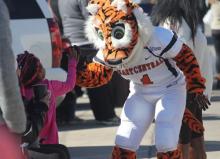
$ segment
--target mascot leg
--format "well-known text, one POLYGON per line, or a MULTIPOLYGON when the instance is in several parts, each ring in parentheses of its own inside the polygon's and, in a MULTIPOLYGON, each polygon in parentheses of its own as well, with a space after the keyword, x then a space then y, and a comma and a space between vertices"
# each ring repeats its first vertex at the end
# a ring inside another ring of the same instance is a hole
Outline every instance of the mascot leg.
POLYGON ((163 96, 163 99, 158 101, 156 106, 155 121, 155 144, 158 152, 157 155, 157 159, 182 159, 182 155, 181 151, 177 148, 178 144, 180 129, 185 108, 186 102, 186 94, 185 85, 184 85, 180 87, 179 85, 175 85, 167 92, 166 96, 163 96))
POLYGON ((166 152, 167 153, 160 152, 162 153, 157 153, 157 159, 182 159, 181 152, 180 150, 176 149, 177 150, 166 152))
POLYGON ((136 159, 136 152, 124 149, 117 146, 116 146, 113 148, 112 157, 111 159, 136 159))

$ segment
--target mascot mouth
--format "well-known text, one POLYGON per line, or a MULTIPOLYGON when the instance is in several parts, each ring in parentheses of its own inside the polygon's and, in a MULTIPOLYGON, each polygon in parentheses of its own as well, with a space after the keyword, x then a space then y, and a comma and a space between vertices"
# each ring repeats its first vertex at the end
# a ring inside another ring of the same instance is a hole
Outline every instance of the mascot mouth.
POLYGON ((118 65, 122 63, 123 61, 124 60, 128 58, 129 56, 129 51, 127 50, 113 50, 115 51, 107 50, 109 51, 105 50, 102 52, 104 53, 105 61, 109 64, 114 65, 118 65))
POLYGON ((115 59, 107 60, 106 62, 111 65, 117 65, 122 64, 123 60, 125 60, 127 57, 123 59, 115 59))

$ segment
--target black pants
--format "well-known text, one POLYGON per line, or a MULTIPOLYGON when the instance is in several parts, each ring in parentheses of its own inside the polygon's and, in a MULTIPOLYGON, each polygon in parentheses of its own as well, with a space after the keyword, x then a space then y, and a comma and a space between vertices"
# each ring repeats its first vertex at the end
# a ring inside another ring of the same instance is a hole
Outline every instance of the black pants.
POLYGON ((128 90, 129 85, 128 81, 123 79, 115 72, 110 82, 107 84, 103 86, 97 88, 93 88, 87 89, 91 107, 92 110, 96 120, 105 120, 113 117, 116 115, 115 112, 114 108, 117 106, 122 106, 124 103, 127 97, 129 92, 128 90))
POLYGON ((125 100, 126 100, 129 93, 129 81, 124 79, 125 78, 123 78, 116 72, 114 72, 110 85, 111 85, 111 89, 112 97, 114 102, 114 106, 117 107, 122 107, 124 104, 125 100))
POLYGON ((58 107, 56 111, 57 115, 57 120, 61 122, 62 121, 68 122, 74 119, 75 115, 75 109, 77 96, 76 95, 73 90, 72 92, 68 92, 65 97, 64 99, 58 107))
POLYGON ((30 148, 28 151, 29 157, 32 159, 44 159, 48 158, 53 159, 51 158, 56 159, 70 159, 70 155, 68 150, 66 146, 59 144, 43 144, 42 146, 41 144, 39 148, 30 148))

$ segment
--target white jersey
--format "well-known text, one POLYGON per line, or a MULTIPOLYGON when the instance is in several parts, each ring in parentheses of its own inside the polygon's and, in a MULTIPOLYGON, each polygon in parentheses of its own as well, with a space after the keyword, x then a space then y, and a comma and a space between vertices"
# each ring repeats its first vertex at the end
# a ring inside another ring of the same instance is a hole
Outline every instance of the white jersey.
MULTIPOLYGON (((169 83, 176 80, 177 79, 173 74, 168 68, 164 60, 165 59, 168 59, 171 66, 176 70, 178 77, 183 76, 184 79, 184 77, 182 73, 178 67, 176 65, 174 60, 172 60, 180 51, 182 47, 183 43, 183 42, 178 39, 175 42, 167 51, 162 54, 161 54, 164 49, 168 46, 174 36, 174 34, 172 31, 165 29, 161 27, 155 27, 155 29, 153 33, 151 38, 146 46, 141 49, 142 53, 139 58, 135 63, 130 63, 119 66, 121 67, 114 68, 122 77, 129 80, 135 84, 142 85, 147 85, 158 86, 169 83), (164 59, 160 58, 161 57, 165 58, 164 59)), ((98 52, 95 59, 99 59, 94 61, 97 61, 103 63, 103 64, 108 66, 108 64, 104 62, 102 53, 98 52)))
MULTIPOLYGON (((207 40, 205 36, 202 32, 200 28, 198 26, 196 34, 193 41, 191 37, 191 31, 189 27, 189 26, 184 19, 183 17, 181 25, 175 28, 177 30, 174 30, 185 44, 191 48, 195 56, 200 67, 201 73, 202 75, 206 80, 205 84, 206 88, 204 94, 208 96, 209 100, 210 99, 212 90, 213 80, 213 71, 211 55, 210 49, 209 49, 207 44, 207 40)), ((163 24, 160 25, 171 30, 171 26, 169 21, 168 20, 163 24)))

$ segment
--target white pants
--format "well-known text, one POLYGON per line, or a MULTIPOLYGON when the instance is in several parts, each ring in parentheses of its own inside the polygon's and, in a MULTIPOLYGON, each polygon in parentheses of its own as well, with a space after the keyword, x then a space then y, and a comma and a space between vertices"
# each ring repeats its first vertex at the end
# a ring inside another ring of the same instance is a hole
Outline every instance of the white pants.
POLYGON ((171 83, 171 86, 155 87, 146 87, 142 86, 135 90, 131 90, 131 92, 128 98, 125 103, 121 116, 121 124, 119 127, 117 132, 115 144, 122 148, 128 149, 134 151, 138 149, 141 141, 143 137, 155 117, 155 142, 158 152, 174 151, 177 147, 180 129, 182 121, 183 114, 185 109, 186 99, 186 90, 185 81, 181 80, 177 82, 171 83))

